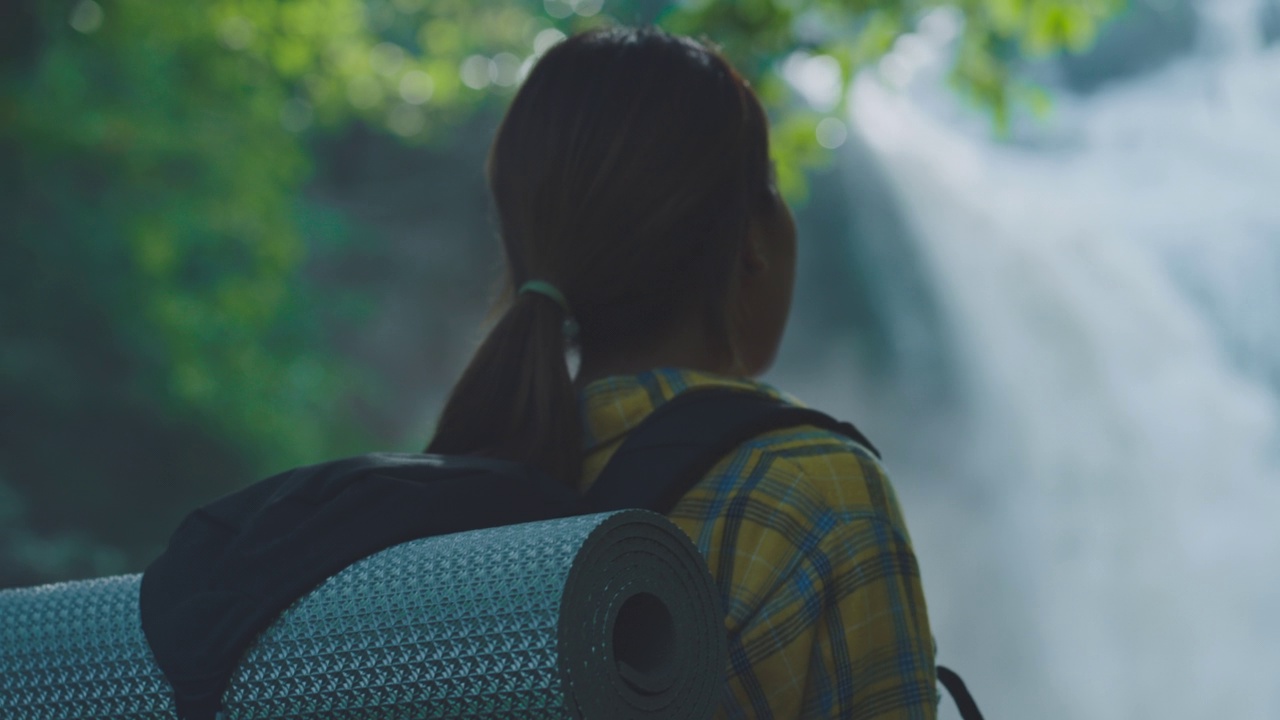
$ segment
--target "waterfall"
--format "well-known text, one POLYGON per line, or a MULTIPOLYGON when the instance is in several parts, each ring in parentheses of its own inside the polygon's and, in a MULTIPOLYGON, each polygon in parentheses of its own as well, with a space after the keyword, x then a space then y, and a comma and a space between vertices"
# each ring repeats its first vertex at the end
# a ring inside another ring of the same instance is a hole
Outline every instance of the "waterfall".
MULTIPOLYGON (((840 415, 877 422, 893 474, 921 561, 940 660, 965 674, 990 718, 1280 718, 1280 377, 1280 47, 1262 45, 1257 0, 1208 0, 1200 5, 1202 41, 1192 53, 1146 75, 1112 83, 1087 96, 1061 95, 1051 121, 1018 124, 1012 139, 999 141, 945 89, 945 65, 955 19, 937 13, 895 49, 890 73, 867 71, 855 80, 850 143, 841 159, 851 191, 849 213, 859 214, 868 167, 880 175, 910 229, 887 240, 911 245, 946 337, 921 350, 943 358, 964 389, 949 402, 904 402, 932 364, 885 382, 854 363, 829 359, 819 372, 781 368, 779 382, 840 415)), ((859 277, 897 278, 900 266, 860 267, 859 277)), ((904 322, 913 323, 920 307, 900 293, 896 303, 904 322)))

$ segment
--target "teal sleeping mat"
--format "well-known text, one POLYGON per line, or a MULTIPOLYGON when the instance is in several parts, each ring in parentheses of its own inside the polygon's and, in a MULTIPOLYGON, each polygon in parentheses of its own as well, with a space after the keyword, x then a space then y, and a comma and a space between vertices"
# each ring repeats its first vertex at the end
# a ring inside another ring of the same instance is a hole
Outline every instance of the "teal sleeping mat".
MULTIPOLYGON (((528 718, 594 720, 710 718, 722 688, 727 658, 721 602, 704 560, 685 533, 663 516, 644 510, 624 510, 419 539, 392 547, 350 565, 292 604, 246 651, 223 698, 227 720, 293 718, 430 719, 439 718, 528 718)), ((177 720, 169 685, 156 664, 142 632, 138 608, 139 574, 0 591, 0 718, 11 720, 131 719, 177 720)))

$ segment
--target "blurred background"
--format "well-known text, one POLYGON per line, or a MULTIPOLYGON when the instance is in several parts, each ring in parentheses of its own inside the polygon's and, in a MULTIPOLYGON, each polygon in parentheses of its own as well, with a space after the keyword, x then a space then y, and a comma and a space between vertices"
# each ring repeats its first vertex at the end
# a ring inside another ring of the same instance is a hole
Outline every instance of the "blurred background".
POLYGON ((188 509, 287 467, 374 449, 420 450, 448 389, 477 341, 500 259, 481 168, 496 122, 530 64, 567 34, 601 23, 654 23, 718 41, 767 101, 780 180, 798 218, 802 254, 792 323, 770 381, 863 429, 883 448, 915 537, 941 661, 962 671, 990 718, 1280 718, 1280 73, 1280 0, 211 0, 202 4, 119 0, 8 0, 0 12, 0 588, 142 570, 188 509))

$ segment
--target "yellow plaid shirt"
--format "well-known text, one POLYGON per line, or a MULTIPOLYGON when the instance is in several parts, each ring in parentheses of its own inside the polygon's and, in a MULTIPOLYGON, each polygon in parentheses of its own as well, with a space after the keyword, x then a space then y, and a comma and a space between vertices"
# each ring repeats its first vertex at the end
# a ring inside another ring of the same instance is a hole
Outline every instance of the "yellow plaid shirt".
MULTIPOLYGON (((844 436, 808 425, 764 433, 721 460, 675 507, 669 517, 688 534, 706 558, 727 611, 729 662, 716 718, 935 718, 937 705, 933 643, 917 564, 900 507, 885 472, 871 453, 844 436)), ((581 491, 592 484, 628 432, 657 407, 687 388, 714 385, 757 391, 795 402, 766 384, 679 369, 660 369, 636 375, 605 378, 587 385, 582 395, 587 440, 581 491)))

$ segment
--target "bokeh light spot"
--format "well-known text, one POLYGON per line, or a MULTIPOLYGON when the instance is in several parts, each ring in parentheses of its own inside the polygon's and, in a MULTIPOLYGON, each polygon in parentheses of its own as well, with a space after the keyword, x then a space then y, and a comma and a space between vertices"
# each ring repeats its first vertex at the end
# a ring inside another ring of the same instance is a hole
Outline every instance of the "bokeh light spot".
POLYGON ((838 104, 842 93, 842 74, 838 60, 830 55, 820 55, 812 56, 803 51, 797 51, 788 56, 782 67, 782 75, 813 108, 821 112, 829 112, 838 104))
POLYGON ((247 19, 240 16, 235 16, 226 19, 219 24, 217 31, 218 38, 225 47, 234 50, 243 50, 251 44, 255 35, 255 26, 247 19))
POLYGON ((963 14, 958 8, 944 7, 932 10, 925 14, 918 24, 919 32, 927 37, 937 45, 945 45, 959 36, 963 29, 963 14))
POLYGON ((493 59, 493 66, 496 70, 492 78, 494 83, 500 86, 507 87, 515 85, 519 80, 519 72, 522 60, 514 54, 505 52, 497 54, 493 59))
POLYGON ((835 149, 844 144, 848 136, 848 131, 844 122, 835 118, 825 118, 818 123, 816 130, 816 138, 818 143, 826 149, 835 149))
POLYGON ((567 18, 574 13, 573 5, 567 0, 544 0, 544 8, 547 14, 554 18, 561 19, 567 18))
POLYGON ((463 83, 468 87, 479 90, 488 86, 497 74, 497 71, 492 60, 482 55, 472 55, 464 60, 460 69, 460 77, 463 83))
POLYGON ((404 74, 399 83, 399 94, 404 101, 412 105, 420 105, 427 102, 434 93, 435 86, 432 77, 427 73, 421 70, 410 70, 404 74))
POLYGON ((93 0, 82 0, 73 7, 69 19, 69 23, 74 30, 88 35, 98 30, 102 25, 104 18, 104 13, 100 5, 93 0))

